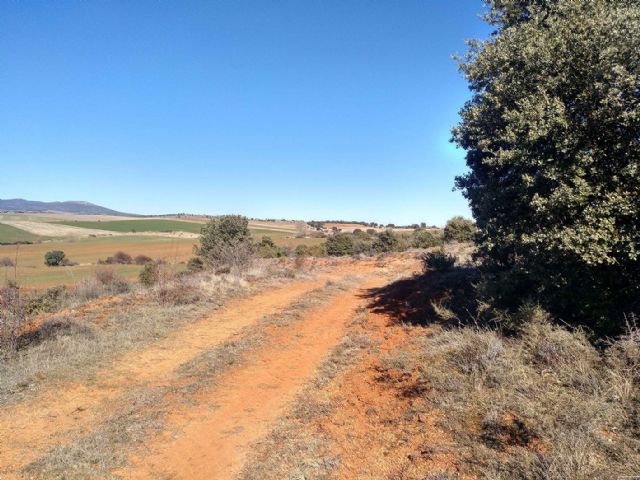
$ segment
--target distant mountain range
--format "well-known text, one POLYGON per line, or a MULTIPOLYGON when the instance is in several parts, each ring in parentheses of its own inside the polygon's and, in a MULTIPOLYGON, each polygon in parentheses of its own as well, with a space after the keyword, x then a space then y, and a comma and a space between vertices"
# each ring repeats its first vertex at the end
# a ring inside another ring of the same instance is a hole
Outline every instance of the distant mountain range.
POLYGON ((4 200, 0 199, 0 211, 39 213, 49 212, 94 215, 105 215, 126 216, 130 215, 87 202, 83 201, 44 202, 19 199, 8 199, 4 200))

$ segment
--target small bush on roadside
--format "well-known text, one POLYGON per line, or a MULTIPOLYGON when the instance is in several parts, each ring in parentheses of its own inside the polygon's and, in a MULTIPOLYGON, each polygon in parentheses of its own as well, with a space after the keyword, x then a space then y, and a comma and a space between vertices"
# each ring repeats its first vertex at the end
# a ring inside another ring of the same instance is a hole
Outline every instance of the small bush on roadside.
POLYGON ((455 255, 448 254, 442 250, 434 252, 428 252, 421 256, 423 264, 423 269, 425 272, 432 271, 445 271, 451 269, 455 265, 456 259, 455 255))
POLYGON ((145 265, 150 263, 154 263, 152 258, 145 255, 137 255, 134 259, 134 263, 137 265, 145 265))
POLYGON ((121 294, 129 292, 131 289, 131 285, 126 279, 116 274, 113 270, 96 270, 95 277, 99 284, 105 286, 107 290, 105 294, 121 294))
POLYGON ((76 285, 71 294, 74 298, 80 301, 89 301, 109 295, 118 295, 131 292, 131 285, 129 281, 110 270, 105 269, 96 271, 94 277, 85 279, 76 285))
POLYGON ((139 274, 139 283, 146 287, 150 287, 154 285, 158 282, 160 273, 158 264, 153 263, 145 265, 139 274))
POLYGON ((255 255, 255 249, 249 231, 247 218, 239 215, 225 215, 211 219, 209 223, 203 227, 200 242, 200 246, 196 248, 196 254, 209 266, 220 272, 229 272, 233 270, 239 272, 247 270, 253 262, 255 255))
POLYGON ((6 351, 15 349, 17 338, 26 323, 26 315, 23 300, 20 293, 20 289, 16 286, 12 285, 0 288, 0 349, 6 351))
POLYGON ((69 293, 66 286, 58 286, 49 288, 43 292, 34 292, 25 299, 25 313, 28 315, 34 315, 43 313, 52 312, 59 308, 65 299, 68 297, 69 293))
POLYGON ((201 292, 190 280, 188 276, 176 276, 170 280, 161 282, 157 286, 154 292, 155 296, 159 303, 167 305, 184 305, 193 303, 199 301, 202 297, 201 292))

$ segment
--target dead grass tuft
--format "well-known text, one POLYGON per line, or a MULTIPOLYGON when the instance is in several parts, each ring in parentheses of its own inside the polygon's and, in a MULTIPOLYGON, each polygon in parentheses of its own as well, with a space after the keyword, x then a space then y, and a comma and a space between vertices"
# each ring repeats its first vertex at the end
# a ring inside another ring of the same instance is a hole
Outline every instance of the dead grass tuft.
POLYGON ((588 341, 584 332, 553 325, 539 311, 523 324, 517 337, 505 337, 494 331, 468 327, 449 329, 433 329, 414 338, 417 348, 404 350, 387 360, 386 364, 416 379, 404 388, 415 400, 414 408, 428 410, 435 408, 444 413, 441 426, 451 432, 457 443, 455 454, 461 461, 462 473, 489 479, 546 479, 550 480, 608 478, 640 474, 640 456, 638 423, 640 399, 640 336, 635 328, 611 345, 605 354, 598 352, 588 341))

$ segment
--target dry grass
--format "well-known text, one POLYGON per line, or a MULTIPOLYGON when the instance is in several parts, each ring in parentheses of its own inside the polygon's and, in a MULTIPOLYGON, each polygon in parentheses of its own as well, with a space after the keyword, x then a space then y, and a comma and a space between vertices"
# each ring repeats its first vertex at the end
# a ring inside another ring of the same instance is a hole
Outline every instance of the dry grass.
MULTIPOLYGON (((18 329, 14 316, 10 318, 12 327, 11 348, 5 346, 0 351, 0 405, 9 401, 16 401, 34 392, 44 382, 53 383, 64 380, 87 380, 107 361, 124 352, 140 348, 222 305, 231 296, 249 292, 281 280, 277 277, 272 278, 270 268, 260 268, 251 272, 255 287, 238 276, 206 273, 185 277, 180 276, 163 282, 151 295, 131 293, 122 295, 119 303, 105 315, 100 309, 85 311, 80 307, 64 317, 80 327, 76 334, 53 334, 45 336, 40 335, 41 330, 47 327, 48 323, 39 324, 25 335, 20 334, 27 321, 21 316, 18 329), (42 340, 32 341, 35 337, 42 340)), ((54 309, 81 306, 83 301, 120 293, 131 286, 116 275, 107 274, 84 282, 74 289, 66 291, 57 302, 54 309)), ((55 316, 50 321, 58 321, 55 316)))
POLYGON ((461 464, 461 473, 488 479, 583 480, 640 475, 640 432, 638 425, 640 398, 640 334, 636 328, 614 343, 603 354, 595 349, 581 330, 572 331, 551 324, 542 312, 534 309, 516 337, 506 337, 494 331, 469 327, 439 330, 418 336, 414 339, 417 348, 399 352, 387 362, 387 367, 411 373, 416 380, 405 388, 404 394, 416 397, 415 408, 427 414, 435 410, 443 412, 441 426, 451 432, 456 441, 455 453, 461 464))

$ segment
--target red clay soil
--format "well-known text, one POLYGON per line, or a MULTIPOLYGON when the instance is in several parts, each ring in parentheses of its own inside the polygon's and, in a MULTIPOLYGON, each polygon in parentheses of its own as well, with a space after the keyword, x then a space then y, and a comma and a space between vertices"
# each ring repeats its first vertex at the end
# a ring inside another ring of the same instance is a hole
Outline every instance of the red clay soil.
POLYGON ((399 325, 387 315, 369 313, 368 330, 374 342, 379 342, 379 352, 371 352, 357 365, 346 373, 330 393, 337 403, 333 414, 319 422, 316 428, 326 433, 330 440, 334 456, 341 460, 334 478, 347 479, 406 479, 423 478, 429 473, 437 471, 456 472, 456 459, 444 447, 451 443, 446 433, 436 425, 440 414, 434 411, 427 414, 411 414, 412 398, 406 394, 405 388, 413 384, 411 376, 384 369, 381 360, 384 356, 408 348, 410 329, 399 325))
POLYGON ((160 384, 168 381, 176 367, 192 358, 203 350, 212 348, 243 328, 255 322, 264 315, 272 314, 285 307, 295 299, 324 284, 324 280, 319 280, 295 282, 259 293, 248 298, 232 300, 222 309, 196 322, 153 344, 143 351, 129 353, 117 359, 95 377, 100 380, 89 384, 73 382, 58 385, 20 403, 3 408, 0 412, 0 478, 4 479, 17 474, 21 468, 40 456, 53 446, 66 443, 69 439, 90 432, 92 426, 109 417, 117 406, 111 402, 127 390, 145 384, 160 384))
MULTIPOLYGON (((306 382, 313 377, 314 372, 324 357, 340 340, 344 334, 344 326, 354 317, 356 308, 362 304, 361 290, 355 289, 337 297, 328 304, 320 306, 290 327, 277 330, 268 347, 256 352, 252 360, 246 365, 228 372, 213 389, 200 393, 195 406, 176 405, 169 416, 167 430, 146 445, 153 454, 133 459, 133 467, 120 472, 125 478, 144 479, 168 478, 181 479, 231 479, 240 471, 251 444, 268 432, 306 382)), ((384 276, 366 280, 362 287, 372 287, 384 283, 384 276)))

